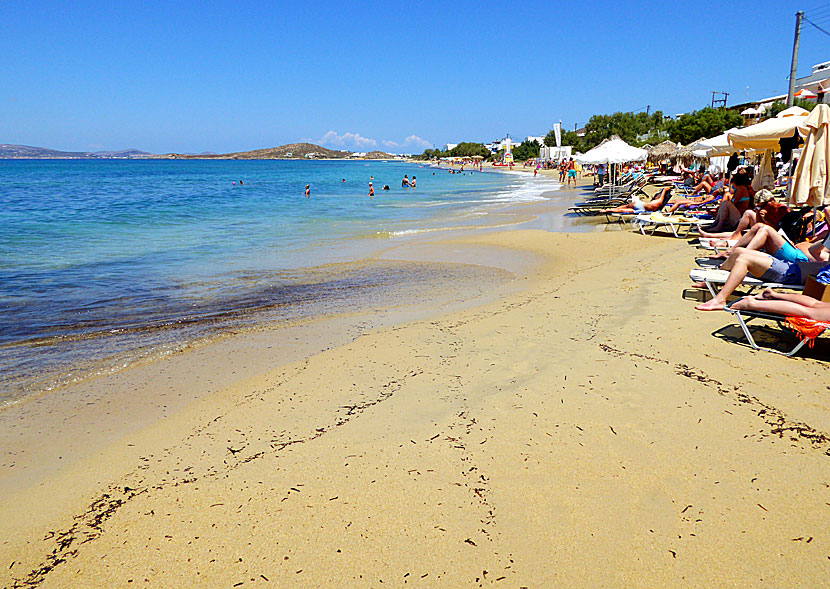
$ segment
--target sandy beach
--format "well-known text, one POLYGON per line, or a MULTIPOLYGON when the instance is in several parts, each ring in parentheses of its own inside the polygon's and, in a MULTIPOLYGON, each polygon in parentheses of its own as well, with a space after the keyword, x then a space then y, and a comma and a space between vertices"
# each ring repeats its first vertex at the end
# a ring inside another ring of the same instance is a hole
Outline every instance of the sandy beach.
POLYGON ((646 237, 626 229, 580 234, 527 229, 476 232, 389 247, 387 259, 492 263, 507 258, 517 278, 473 308, 431 308, 366 329, 359 320, 323 325, 271 342, 267 332, 226 341, 86 383, 89 406, 78 405, 39 432, 28 418, 38 404, 6 409, 0 416, 3 457, 0 473, 0 585, 13 587, 210 586, 570 586, 821 586, 830 574, 830 397, 827 338, 793 359, 748 349, 726 312, 696 313, 688 275, 696 250, 683 239, 646 237), (146 404, 142 419, 131 420, 130 405, 146 404))

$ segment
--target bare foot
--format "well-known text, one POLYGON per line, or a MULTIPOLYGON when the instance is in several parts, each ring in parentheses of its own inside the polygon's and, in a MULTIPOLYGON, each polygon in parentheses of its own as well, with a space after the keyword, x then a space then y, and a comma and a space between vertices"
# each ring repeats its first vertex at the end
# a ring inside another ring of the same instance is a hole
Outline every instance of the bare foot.
POLYGON ((696 306, 695 309, 702 311, 707 311, 722 310, 725 305, 715 299, 711 299, 711 300, 696 306))
POLYGON ((708 289, 708 288, 707 284, 703 281, 699 281, 697 282, 693 282, 692 285, 693 288, 708 289))

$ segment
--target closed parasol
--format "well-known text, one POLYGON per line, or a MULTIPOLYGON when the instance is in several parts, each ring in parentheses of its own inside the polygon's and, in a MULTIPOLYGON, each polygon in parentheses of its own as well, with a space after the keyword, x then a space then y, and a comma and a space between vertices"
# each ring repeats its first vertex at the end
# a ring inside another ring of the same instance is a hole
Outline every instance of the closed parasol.
POLYGON ((791 204, 796 205, 821 206, 830 202, 828 195, 828 176, 830 176, 830 137, 828 137, 828 125, 830 125, 830 106, 823 104, 815 106, 812 112, 798 128, 799 133, 805 141, 800 159, 793 178, 790 199, 791 204))

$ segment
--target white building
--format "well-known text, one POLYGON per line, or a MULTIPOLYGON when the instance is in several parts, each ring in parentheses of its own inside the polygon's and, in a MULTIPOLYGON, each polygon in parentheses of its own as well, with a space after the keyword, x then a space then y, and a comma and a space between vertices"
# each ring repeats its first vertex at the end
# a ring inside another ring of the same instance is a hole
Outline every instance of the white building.
POLYGON ((459 143, 452 144, 454 143, 449 143, 445 145, 444 146, 444 151, 449 151, 456 147, 458 144, 459 143))
POLYGON ((550 147, 543 145, 540 151, 540 159, 544 162, 552 161, 557 162, 563 159, 569 159, 572 155, 572 146, 562 146, 558 148, 554 146, 550 147))

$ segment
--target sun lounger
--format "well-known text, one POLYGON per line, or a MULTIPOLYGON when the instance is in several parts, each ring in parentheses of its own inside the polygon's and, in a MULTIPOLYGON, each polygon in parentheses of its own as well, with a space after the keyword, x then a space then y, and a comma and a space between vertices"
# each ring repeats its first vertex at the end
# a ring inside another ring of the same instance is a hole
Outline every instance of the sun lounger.
MULTIPOLYGON (((813 340, 800 334, 798 343, 788 352, 778 350, 774 348, 758 345, 753 337, 751 332, 747 324, 754 319, 762 319, 776 322, 782 330, 798 331, 788 322, 788 317, 774 313, 745 310, 740 310, 732 308, 732 303, 723 309, 733 315, 738 322, 748 342, 753 349, 775 353, 790 357, 794 355, 806 344, 813 340)), ((824 332, 825 328, 821 322, 813 322, 817 327, 818 332, 817 336, 824 332)), ((794 318, 809 322, 812 320, 804 318, 794 318)))
POLYGON ((695 258, 695 262, 702 268, 718 268, 725 260, 725 258, 697 257, 699 258, 695 258))
POLYGON ((646 227, 651 227, 650 235, 653 235, 658 228, 669 228, 675 237, 687 237, 692 229, 699 226, 703 221, 698 219, 680 215, 668 215, 658 212, 651 213, 642 213, 635 216, 632 222, 638 225, 638 227, 643 235, 647 235, 646 231, 646 227), (682 235, 678 233, 678 229, 686 231, 682 235))
MULTIPOLYGON (((714 298, 718 294, 714 285, 718 285, 718 290, 726 281, 729 275, 729 271, 716 268, 696 268, 691 270, 689 275, 691 280, 695 282, 703 282, 714 298)), ((751 292, 759 288, 779 288, 795 290, 803 290, 803 285, 772 283, 766 282, 748 275, 744 279, 741 284, 751 292)))

